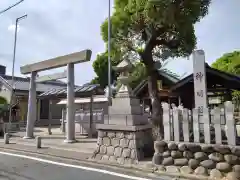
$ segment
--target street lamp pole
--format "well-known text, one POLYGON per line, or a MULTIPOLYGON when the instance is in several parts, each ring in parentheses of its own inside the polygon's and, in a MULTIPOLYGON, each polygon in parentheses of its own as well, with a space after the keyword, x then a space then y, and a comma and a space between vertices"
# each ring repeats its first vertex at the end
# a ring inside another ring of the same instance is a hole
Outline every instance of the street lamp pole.
POLYGON ((110 56, 111 50, 111 0, 109 0, 108 5, 109 6, 108 9, 108 99, 110 105, 111 103, 112 94, 111 81, 111 54, 110 56))
POLYGON ((15 22, 15 29, 14 44, 13 55, 12 70, 12 77, 11 88, 10 103, 9 108, 10 106, 9 111, 9 128, 10 130, 12 119, 12 111, 13 99, 14 83, 15 62, 16 52, 17 36, 18 29, 18 25, 19 21, 25 19, 27 16, 27 14, 26 14, 22 16, 17 18, 15 22))

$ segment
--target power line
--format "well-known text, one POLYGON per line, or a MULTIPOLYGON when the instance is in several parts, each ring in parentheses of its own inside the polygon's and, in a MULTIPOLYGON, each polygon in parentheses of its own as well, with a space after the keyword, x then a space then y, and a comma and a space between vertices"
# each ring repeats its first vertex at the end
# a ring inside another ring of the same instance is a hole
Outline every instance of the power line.
POLYGON ((7 11, 16 6, 25 0, 20 0, 20 1, 16 3, 1 11, 0 10, 0 14, 1 14, 7 11))

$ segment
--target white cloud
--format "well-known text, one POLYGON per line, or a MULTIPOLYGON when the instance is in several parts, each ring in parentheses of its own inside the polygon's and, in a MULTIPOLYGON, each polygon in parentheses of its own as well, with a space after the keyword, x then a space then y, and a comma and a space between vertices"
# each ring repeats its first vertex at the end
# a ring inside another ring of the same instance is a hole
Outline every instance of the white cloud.
MULTIPOLYGON (((7 65, 8 70, 11 70, 11 66, 14 37, 13 33, 15 29, 14 22, 16 18, 28 13, 28 18, 20 23, 20 32, 18 36, 16 60, 16 74, 20 76, 20 66, 58 56, 82 50, 87 48, 93 50, 91 61, 76 65, 75 70, 76 84, 84 84, 92 79, 95 75, 92 67, 92 63, 98 53, 104 52, 106 47, 102 39, 100 32, 100 27, 102 23, 108 16, 108 0, 73 0, 69 1, 63 0, 25 0, 21 5, 3 14, 0 18, 0 63, 7 65)), ((198 47, 204 49, 206 53, 206 60, 211 63, 224 53, 240 47, 239 34, 240 28, 237 17, 240 16, 238 8, 240 5, 240 0, 225 1, 213 0, 211 6, 209 14, 206 18, 196 25, 196 34, 198 38, 198 47)), ((183 59, 169 62, 169 68, 178 73, 191 72, 192 68, 192 62, 183 59)), ((6 7, 10 4, 9 0, 0 0, 0 7, 6 7)), ((60 71, 62 70, 56 69, 50 71, 60 71)))
MULTIPOLYGON (((10 25, 9 24, 8 29, 9 31, 14 32, 16 27, 16 25, 12 25, 14 24, 10 25)), ((17 26, 17 32, 21 31, 20 30, 20 26, 18 24, 17 26)))

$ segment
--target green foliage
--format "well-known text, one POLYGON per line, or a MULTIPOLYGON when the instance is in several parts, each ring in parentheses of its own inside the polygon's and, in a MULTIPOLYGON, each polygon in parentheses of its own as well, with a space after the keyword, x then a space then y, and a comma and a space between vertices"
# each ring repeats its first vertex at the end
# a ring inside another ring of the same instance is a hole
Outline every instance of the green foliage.
POLYGON ((133 89, 142 81, 147 78, 147 74, 146 69, 144 64, 140 62, 136 63, 136 64, 133 70, 130 74, 131 81, 130 86, 133 89))
MULTIPOLYGON (((97 77, 92 80, 91 83, 94 84, 100 84, 104 89, 108 84, 108 52, 104 52, 104 53, 97 55, 95 62, 94 60, 93 67, 95 72, 97 76, 97 77)), ((113 52, 114 56, 111 57, 111 60, 112 66, 116 66, 120 61, 119 55, 115 52, 113 52)), ((117 75, 113 70, 112 73, 112 84, 116 79, 117 75)))
POLYGON ((7 100, 3 97, 0 96, 0 116, 2 116, 2 112, 3 113, 7 111, 8 111, 8 107, 7 100))
MULTIPOLYGON (((138 81, 138 77, 146 76, 147 72, 152 72, 152 69, 156 60, 160 61, 161 63, 170 57, 189 56, 196 45, 196 38, 194 32, 194 24, 207 14, 210 0, 187 0, 183 1, 171 0, 114 0, 114 11, 111 20, 111 55, 112 65, 116 65, 121 61, 121 57, 127 58, 132 61, 140 60, 144 63, 137 66, 135 71, 132 73, 133 79, 132 86, 134 87, 138 81), (146 65, 143 72, 143 64, 146 65)), ((91 82, 99 82, 104 88, 107 84, 107 51, 97 57, 93 65, 95 73, 97 74, 97 78, 91 82)), ((108 44, 108 22, 106 18, 101 27, 101 32, 103 40, 108 44)), ((113 81, 116 79, 116 75, 114 75, 113 81)))
MULTIPOLYGON (((152 54, 161 59, 167 59, 168 57, 185 56, 189 56, 196 45, 196 39, 193 25, 207 14, 210 0, 187 0, 183 1, 171 0, 115 0, 115 10, 111 18, 112 30, 112 37, 117 46, 121 47, 122 51, 129 54, 129 51, 139 52, 138 50, 142 48, 151 53, 153 49, 159 48, 152 54)), ((106 43, 108 39, 108 31, 107 33, 108 23, 106 19, 102 26, 102 33, 103 39, 106 43)), ((146 66, 148 61, 152 61, 150 59, 143 61, 146 66)))
POLYGON ((230 73, 238 75, 240 75, 240 51, 235 51, 233 52, 224 54, 224 55, 215 61, 212 65, 213 68, 230 73))
POLYGON ((7 100, 3 97, 0 96, 0 104, 7 104, 7 100))
MULTIPOLYGON (((233 51, 235 52, 227 53, 225 54, 214 62, 211 66, 216 69, 233 74, 238 75, 240 76, 240 51, 233 51)), ((238 91, 234 91, 232 95, 233 95, 233 99, 234 98, 240 97, 240 92, 238 91)))
POLYGON ((91 80, 90 84, 100 84, 100 80, 99 77, 95 77, 95 78, 91 80))

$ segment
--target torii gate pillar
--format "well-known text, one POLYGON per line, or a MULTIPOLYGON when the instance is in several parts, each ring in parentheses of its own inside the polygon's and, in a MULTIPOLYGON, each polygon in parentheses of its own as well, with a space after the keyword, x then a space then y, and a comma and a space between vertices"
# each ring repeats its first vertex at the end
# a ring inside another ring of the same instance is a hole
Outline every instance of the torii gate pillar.
POLYGON ((74 64, 68 64, 67 67, 67 114, 66 118, 67 122, 66 130, 66 139, 63 141, 69 143, 73 143, 75 140, 75 116, 74 97, 74 64))
POLYGON ((24 137, 25 139, 29 139, 34 138, 33 132, 34 128, 34 124, 36 119, 36 81, 35 83, 37 72, 31 72, 31 76, 29 90, 28 107, 27 119, 26 134, 24 137))

